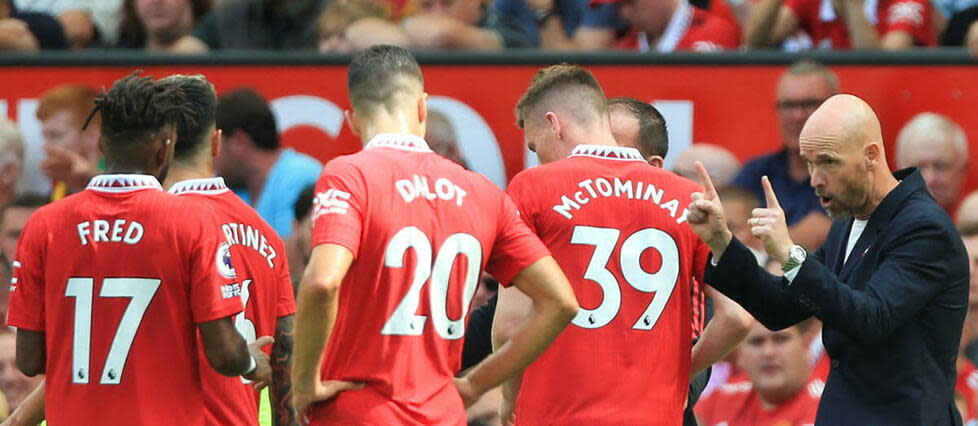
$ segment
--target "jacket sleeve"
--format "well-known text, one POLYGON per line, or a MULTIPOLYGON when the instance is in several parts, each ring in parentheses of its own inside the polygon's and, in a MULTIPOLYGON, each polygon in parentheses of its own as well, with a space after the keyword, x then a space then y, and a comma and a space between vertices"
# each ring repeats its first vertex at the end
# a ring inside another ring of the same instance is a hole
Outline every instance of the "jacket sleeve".
POLYGON ((948 272, 960 268, 952 263, 961 256, 952 256, 949 252, 955 246, 939 223, 919 221, 903 230, 902 234, 884 247, 880 263, 865 287, 857 289, 843 282, 828 268, 816 259, 808 258, 787 290, 792 298, 812 307, 816 316, 828 326, 860 341, 872 341, 885 338, 911 318, 939 292, 948 282, 948 272))
POLYGON ((713 287, 742 306, 767 328, 775 331, 789 327, 813 316, 813 309, 801 303, 787 292, 785 279, 771 274, 758 265, 757 260, 747 247, 734 237, 715 267, 712 262, 707 266, 706 281, 713 287))

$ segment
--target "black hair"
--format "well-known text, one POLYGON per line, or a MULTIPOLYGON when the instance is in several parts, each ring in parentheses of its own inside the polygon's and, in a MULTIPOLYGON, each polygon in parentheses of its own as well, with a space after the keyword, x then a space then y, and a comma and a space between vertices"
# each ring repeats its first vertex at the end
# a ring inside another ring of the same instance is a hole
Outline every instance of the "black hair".
POLYGON ((223 95, 217 100, 216 115, 216 127, 229 136, 238 130, 245 132, 252 140, 257 148, 268 150, 274 150, 279 148, 280 144, 276 120, 265 98, 252 88, 239 88, 223 95))

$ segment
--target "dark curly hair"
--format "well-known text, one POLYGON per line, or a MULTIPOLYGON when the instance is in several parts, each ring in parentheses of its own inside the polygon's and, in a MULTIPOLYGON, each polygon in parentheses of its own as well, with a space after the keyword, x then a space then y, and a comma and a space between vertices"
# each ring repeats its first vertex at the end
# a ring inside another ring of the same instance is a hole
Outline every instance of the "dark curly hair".
POLYGON ((197 120, 193 108, 189 105, 185 95, 179 87, 154 81, 150 76, 142 76, 139 70, 125 77, 116 81, 108 92, 104 90, 95 98, 96 109, 101 114, 102 142, 106 147, 123 150, 147 143, 158 137, 160 133, 183 124, 195 124, 197 120))

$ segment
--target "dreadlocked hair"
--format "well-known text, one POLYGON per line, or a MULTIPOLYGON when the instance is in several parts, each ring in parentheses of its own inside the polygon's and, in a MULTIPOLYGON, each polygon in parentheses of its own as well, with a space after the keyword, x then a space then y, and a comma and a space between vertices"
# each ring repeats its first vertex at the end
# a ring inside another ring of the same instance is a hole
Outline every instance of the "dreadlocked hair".
POLYGON ((195 125, 197 120, 192 107, 188 101, 184 92, 176 85, 165 84, 155 81, 150 76, 142 76, 139 70, 116 81, 108 92, 103 89, 94 101, 96 110, 101 113, 102 140, 107 146, 125 149, 151 141, 162 132, 179 125, 195 125))

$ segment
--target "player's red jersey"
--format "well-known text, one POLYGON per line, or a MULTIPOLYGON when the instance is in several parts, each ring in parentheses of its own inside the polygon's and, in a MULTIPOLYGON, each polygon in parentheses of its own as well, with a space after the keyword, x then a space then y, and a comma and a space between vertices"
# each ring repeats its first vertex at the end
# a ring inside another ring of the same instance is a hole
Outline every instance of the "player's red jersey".
POLYGON ((231 255, 221 245, 212 214, 199 206, 163 192, 155 177, 142 175, 103 175, 94 177, 86 190, 39 209, 29 219, 18 247, 10 299, 9 323, 18 328, 46 332, 46 415, 50 424, 86 425, 157 424, 201 425, 204 421, 196 324, 231 316, 243 310, 225 265, 231 255))
POLYGON ((758 395, 752 388, 752 383, 745 374, 741 374, 722 385, 715 391, 698 402, 693 409, 699 422, 703 426, 806 426, 814 425, 818 406, 828 372, 826 357, 825 368, 821 368, 822 361, 812 368, 808 381, 795 396, 778 406, 771 409, 763 407, 758 395))
MULTIPOLYGON (((928 0, 865 0, 864 12, 870 23, 874 25, 880 38, 892 31, 907 31, 913 38, 916 46, 936 46, 936 37, 932 22, 933 8, 928 0)), ((845 21, 832 6, 832 0, 786 0, 785 4, 796 16, 800 26, 810 37, 816 48, 839 49, 852 49, 852 43, 845 21)))
POLYGON ((339 157, 327 163, 317 187, 313 213, 313 246, 328 243, 346 246, 356 257, 339 290, 339 310, 322 365, 322 378, 366 382, 365 389, 340 393, 336 398, 314 407, 309 415, 313 423, 392 425, 396 424, 459 425, 466 422, 462 401, 451 380, 459 367, 467 315, 483 267, 502 283, 508 283, 518 272, 549 253, 520 219, 513 203, 495 184, 430 151, 423 138, 400 134, 384 134, 374 137, 361 153, 339 157))
POLYGON ((664 53, 678 51, 697 51, 702 52, 739 49, 740 43, 740 32, 738 27, 725 17, 696 7, 689 4, 685 1, 681 1, 660 39, 655 45, 651 45, 645 33, 633 29, 616 43, 616 47, 624 50, 653 51, 664 53))
MULTIPOLYGON (((189 199, 214 212, 218 221, 218 228, 214 230, 224 237, 224 242, 229 246, 235 262, 232 271, 233 278, 240 287, 240 294, 246 310, 235 316, 235 326, 248 342, 253 342, 259 336, 274 336, 277 319, 295 313, 295 304, 293 290, 285 256, 284 243, 274 231, 255 211, 226 187, 223 178, 194 179, 178 182, 169 189, 171 193, 189 199)), ((226 377, 209 368, 201 367, 202 381, 209 425, 235 425, 258 424, 258 394, 251 385, 243 382, 241 378, 226 377)), ((201 350, 200 359, 203 366, 208 364, 201 350)), ((270 347, 265 347, 265 352, 270 354, 270 347)))
POLYGON ((966 423, 970 421, 975 420, 978 415, 978 407, 976 407, 978 395, 978 370, 968 359, 959 359, 958 364, 958 374, 955 391, 961 394, 965 401, 967 410, 966 412, 961 413, 966 423))
POLYGON ((691 281, 695 275, 701 281, 709 250, 685 222, 685 212, 693 193, 702 189, 695 183, 665 170, 648 165, 634 148, 580 145, 569 158, 520 172, 507 188, 527 224, 541 237, 569 278, 582 308, 570 326, 560 334, 546 352, 525 370, 515 412, 518 424, 601 425, 681 425, 688 384, 691 342, 691 281))

